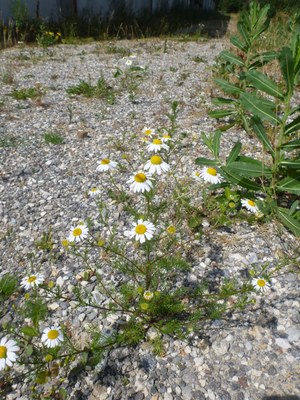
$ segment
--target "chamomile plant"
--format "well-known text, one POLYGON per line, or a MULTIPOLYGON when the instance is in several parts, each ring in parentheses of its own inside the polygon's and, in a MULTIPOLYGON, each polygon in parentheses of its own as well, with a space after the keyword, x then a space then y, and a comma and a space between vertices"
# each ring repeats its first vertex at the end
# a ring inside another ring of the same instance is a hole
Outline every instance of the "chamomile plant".
MULTIPOLYGON (((82 221, 80 215, 76 215, 66 227, 57 259, 63 272, 69 265, 76 266, 76 275, 56 278, 58 269, 51 274, 32 257, 18 285, 11 279, 0 280, 0 291, 1 309, 15 310, 18 316, 3 326, 0 341, 0 369, 5 370, 5 382, 9 384, 9 375, 17 364, 16 372, 28 379, 36 390, 36 385, 54 382, 50 395, 54 398, 55 391, 63 389, 63 378, 78 374, 85 366, 101 368, 101 360, 107 356, 110 350, 119 346, 132 346, 147 340, 149 329, 156 331, 155 349, 160 348, 164 334, 184 339, 200 329, 209 320, 230 317, 231 312, 243 309, 253 303, 253 297, 267 295, 271 288, 272 267, 262 269, 256 268, 253 274, 245 278, 220 279, 212 290, 210 283, 199 275, 196 282, 190 284, 185 276, 195 268, 195 260, 190 254, 196 251, 198 264, 201 247, 203 210, 207 205, 199 206, 198 186, 223 188, 228 175, 219 162, 219 141, 221 133, 210 139, 203 137, 206 142, 215 152, 215 160, 206 160, 199 170, 192 173, 181 167, 184 161, 180 155, 182 133, 177 120, 179 111, 178 102, 173 101, 164 127, 141 123, 140 131, 131 136, 137 142, 129 141, 135 153, 127 157, 121 157, 110 148, 95 161, 93 182, 84 189, 83 197, 93 211, 88 219, 82 221), (81 323, 92 314, 96 317, 96 322, 81 323), (113 315, 114 324, 108 320, 113 315), (78 335, 85 337, 79 341, 78 335)), ((237 196, 225 185, 226 200, 224 200, 225 214, 236 205, 255 216, 261 209, 258 197, 244 193, 237 196)), ((49 252, 57 248, 56 244, 50 248, 43 246, 39 251, 49 252)))

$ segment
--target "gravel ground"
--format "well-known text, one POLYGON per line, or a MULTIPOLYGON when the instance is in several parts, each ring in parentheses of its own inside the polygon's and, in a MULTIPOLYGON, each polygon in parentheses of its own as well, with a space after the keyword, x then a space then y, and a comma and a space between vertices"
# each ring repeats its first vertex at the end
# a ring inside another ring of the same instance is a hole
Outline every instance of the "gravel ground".
MULTIPOLYGON (((200 136, 201 131, 208 133, 217 123, 206 116, 213 92, 212 72, 216 56, 229 45, 226 39, 197 42, 187 42, 154 40, 128 41, 81 45, 61 45, 45 50, 34 47, 19 47, 0 52, 0 75, 3 83, 0 88, 0 139, 1 143, 0 232, 1 276, 9 270, 22 277, 28 268, 27 255, 34 250, 34 242, 51 228, 56 250, 60 254, 60 243, 72 224, 96 214, 86 193, 92 186, 99 185, 99 173, 96 173, 97 161, 103 154, 109 154, 112 159, 121 160, 124 154, 135 152, 132 134, 139 135, 144 126, 161 127, 167 124, 166 114, 170 111, 170 102, 176 100, 179 104, 178 124, 182 133, 181 164, 180 174, 187 175, 195 169, 194 158, 209 155, 201 143, 200 136), (115 104, 108 104, 105 100, 67 95, 66 89, 84 80, 95 84, 101 74, 111 87, 117 88, 115 104), (125 70, 128 57, 123 58, 126 51, 137 56, 130 61, 144 67, 138 88, 134 88, 134 99, 129 97, 129 87, 125 88, 120 77, 112 77, 118 68, 125 70), (36 87, 42 94, 37 99, 16 100, 9 95, 13 89, 36 87), (60 145, 46 144, 44 137, 45 133, 59 133, 65 142, 60 145)), ((147 342, 133 349, 116 349, 96 370, 84 371, 78 378, 70 377, 64 382, 69 399, 112 400, 177 400, 181 399, 242 400, 300 399, 300 332, 298 265, 294 265, 294 273, 288 260, 284 273, 273 279, 271 291, 263 299, 259 295, 253 309, 233 317, 230 321, 217 321, 205 327, 201 336, 191 336, 188 343, 164 337, 166 351, 163 357, 155 356, 147 342)), ((299 242, 277 224, 249 225, 244 221, 229 229, 211 230, 207 227, 195 256, 192 270, 185 279, 192 283, 203 277, 214 279, 219 276, 241 275, 250 264, 276 264, 285 257, 293 258, 299 242)), ((103 326, 110 326, 116 321, 112 316, 103 321, 94 311, 74 308, 71 303, 51 303, 52 316, 71 323, 73 331, 80 334, 81 327, 90 322, 103 326)), ((80 263, 62 256, 55 260, 46 260, 41 267, 46 279, 57 279, 61 285, 73 285, 76 275, 83 271, 80 263)), ((14 383, 6 399, 31 399, 26 383, 14 383)), ((238 138, 246 139, 240 130, 231 130, 222 143, 223 157, 238 138)), ((252 138, 247 138, 245 150, 260 154, 260 145, 252 138)), ((130 160, 131 167, 138 168, 138 158, 133 154, 130 160)), ((9 311, 0 321, 0 325, 11 320, 12 315, 9 311)), ((195 189, 195 202, 201 197, 195 189)), ((120 221, 120 229, 124 229, 125 222, 120 221)))

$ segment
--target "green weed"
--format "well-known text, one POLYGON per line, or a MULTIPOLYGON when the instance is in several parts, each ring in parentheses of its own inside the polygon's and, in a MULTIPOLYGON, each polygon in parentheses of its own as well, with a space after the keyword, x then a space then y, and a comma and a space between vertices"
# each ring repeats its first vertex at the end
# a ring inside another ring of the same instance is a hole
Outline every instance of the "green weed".
POLYGON ((59 145, 64 144, 64 139, 61 135, 57 133, 53 133, 49 132, 50 133, 45 133, 43 136, 46 143, 48 144, 59 145))

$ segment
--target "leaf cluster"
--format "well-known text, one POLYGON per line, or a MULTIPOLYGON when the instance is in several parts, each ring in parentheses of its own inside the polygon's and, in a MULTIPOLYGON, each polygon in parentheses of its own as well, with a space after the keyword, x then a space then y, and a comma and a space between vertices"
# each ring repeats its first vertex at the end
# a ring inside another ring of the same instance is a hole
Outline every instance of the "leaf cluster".
POLYGON ((300 237, 300 225, 298 221, 298 203, 292 202, 300 193, 300 106, 293 106, 293 96, 300 81, 300 13, 293 16, 290 25, 290 36, 289 45, 279 50, 274 50, 263 53, 255 53, 255 46, 262 34, 268 29, 270 21, 268 14, 269 5, 261 6, 255 2, 251 2, 249 10, 242 13, 238 24, 238 35, 231 38, 231 42, 236 48, 235 52, 224 50, 219 56, 230 66, 228 75, 224 78, 216 78, 215 82, 227 96, 215 98, 212 102, 220 108, 210 111, 209 115, 220 120, 225 118, 227 122, 207 138, 203 133, 202 139, 213 155, 215 159, 198 158, 195 163, 218 166, 221 173, 229 184, 234 184, 255 193, 262 193, 271 206, 269 210, 271 214, 275 216, 296 235, 300 237), (233 126, 241 123, 247 134, 255 135, 262 147, 264 153, 263 160, 241 154, 242 143, 238 141, 234 146, 228 156, 225 164, 219 159, 220 141, 223 134, 233 126), (261 68, 271 61, 277 62, 280 77, 275 80, 261 68), (290 208, 283 207, 282 200, 285 204, 287 198, 290 208))

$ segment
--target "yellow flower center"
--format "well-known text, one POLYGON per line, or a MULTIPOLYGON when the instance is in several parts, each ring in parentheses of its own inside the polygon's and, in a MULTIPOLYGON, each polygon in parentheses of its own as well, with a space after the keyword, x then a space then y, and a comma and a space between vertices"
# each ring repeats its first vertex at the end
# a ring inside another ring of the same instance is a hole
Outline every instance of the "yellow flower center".
POLYGON ((173 234, 177 231, 176 230, 175 226, 171 225, 167 228, 168 233, 173 234))
POLYGON ((0 359, 5 359, 7 356, 7 347, 5 346, 0 346, 0 359))
POLYGON ((151 129, 147 129, 143 132, 147 135, 151 135, 152 131, 151 129))
POLYGON ((152 156, 150 160, 151 164, 156 165, 160 165, 162 162, 162 160, 160 156, 152 156))
POLYGON ((153 297, 153 293, 150 291, 145 291, 143 296, 145 300, 149 300, 148 301, 152 299, 153 297))
POLYGON ((159 139, 154 139, 153 142, 153 144, 160 145, 162 144, 162 141, 159 139))
POLYGON ((59 336, 59 332, 56 330, 50 330, 47 335, 50 340, 54 340, 55 339, 59 336))
POLYGON ((37 279, 36 276, 30 276, 29 278, 28 276, 27 282, 30 283, 34 283, 36 280, 37 279))
POLYGON ((68 247, 69 243, 70 242, 66 239, 63 239, 61 243, 63 247, 68 247))
POLYGON ((97 188, 93 188, 92 187, 91 192, 97 192, 98 189, 97 188))
POLYGON ((213 176, 216 176, 217 174, 217 170, 214 168, 211 167, 207 168, 207 173, 213 176))
POLYGON ((171 137, 171 136, 167 134, 162 136, 164 137, 162 138, 166 139, 170 139, 171 137))
POLYGON ((249 206, 254 207, 255 206, 255 202, 251 200, 249 200, 247 201, 249 206))
POLYGON ((257 281, 257 285, 260 287, 264 287, 266 285, 266 281, 263 279, 258 279, 257 281))
POLYGON ((147 230, 146 226, 142 224, 140 224, 135 227, 135 232, 140 235, 145 234, 145 233, 147 230))
POLYGON ((110 160, 108 159, 102 159, 101 162, 102 165, 106 165, 110 164, 110 160))
POLYGON ((134 176, 134 180, 139 183, 141 183, 145 182, 147 178, 145 174, 143 173, 138 173, 134 176))
POLYGON ((195 172, 195 176, 198 177, 200 177, 200 173, 199 172, 195 172))
POLYGON ((73 232, 73 236, 75 236, 76 237, 81 235, 82 233, 82 229, 78 227, 74 229, 73 232))

